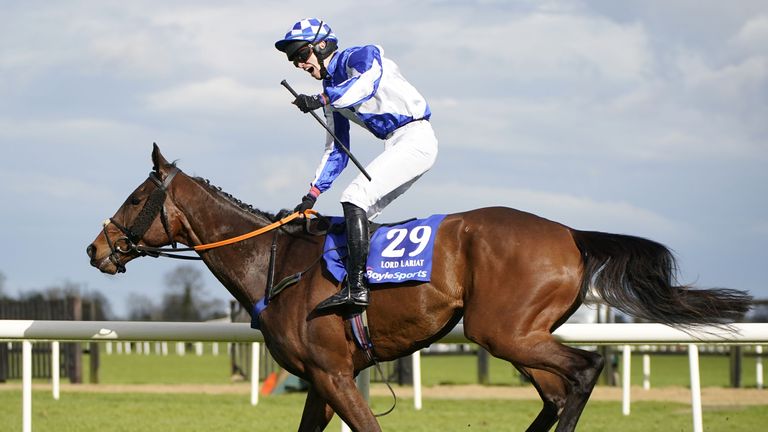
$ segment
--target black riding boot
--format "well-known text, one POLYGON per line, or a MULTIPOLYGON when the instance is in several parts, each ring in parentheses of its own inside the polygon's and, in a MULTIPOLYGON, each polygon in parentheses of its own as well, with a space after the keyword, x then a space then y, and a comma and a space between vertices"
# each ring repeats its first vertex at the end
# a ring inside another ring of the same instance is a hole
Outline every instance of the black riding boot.
POLYGON ((341 306, 364 308, 369 304, 369 292, 366 282, 366 267, 369 245, 367 212, 353 204, 344 202, 342 204, 346 225, 348 254, 346 266, 347 270, 347 282, 343 287, 341 291, 325 300, 317 306, 315 310, 322 311, 341 306))

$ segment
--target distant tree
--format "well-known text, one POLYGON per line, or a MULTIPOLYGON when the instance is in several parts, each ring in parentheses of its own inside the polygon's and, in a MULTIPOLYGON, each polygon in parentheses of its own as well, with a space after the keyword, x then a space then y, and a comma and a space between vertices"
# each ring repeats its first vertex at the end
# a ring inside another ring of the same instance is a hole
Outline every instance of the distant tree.
POLYGON ((110 302, 108 298, 101 293, 93 291, 95 292, 90 292, 84 297, 95 305, 93 311, 95 315, 90 318, 93 320, 108 320, 113 319, 113 315, 110 302))
POLYGON ((158 306, 149 297, 139 294, 133 293, 128 296, 128 319, 132 321, 149 321, 162 319, 158 306))
POLYGON ((768 301, 762 300, 764 301, 756 301, 753 306, 751 311, 748 313, 745 321, 750 322, 758 322, 763 323, 768 322, 768 301))
POLYGON ((60 301, 73 298, 80 298, 84 303, 82 314, 84 319, 97 320, 108 320, 112 318, 111 306, 109 300, 103 294, 96 292, 84 292, 84 285, 70 281, 65 281, 57 285, 53 285, 41 290, 29 290, 19 294, 19 300, 23 301, 32 302, 60 301), (93 309, 86 309, 88 303, 93 303, 93 309))
POLYGON ((83 285, 69 281, 65 281, 61 283, 62 284, 50 286, 43 291, 43 296, 49 300, 59 300, 69 298, 85 297, 83 294, 83 285))
POLYGON ((166 274, 166 282, 168 289, 161 306, 162 319, 172 321, 201 321, 216 318, 222 316, 220 302, 216 300, 208 300, 206 295, 203 282, 202 272, 193 266, 183 265, 166 274))
POLYGON ((0 273, 0 299, 6 298, 5 291, 4 292, 5 286, 5 279, 6 279, 3 273, 1 271, 0 273))

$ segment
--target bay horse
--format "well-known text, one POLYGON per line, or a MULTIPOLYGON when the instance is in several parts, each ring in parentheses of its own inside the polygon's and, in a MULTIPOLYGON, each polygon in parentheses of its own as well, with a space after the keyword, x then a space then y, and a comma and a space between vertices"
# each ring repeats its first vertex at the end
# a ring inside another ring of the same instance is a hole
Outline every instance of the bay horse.
MULTIPOLYGON (((435 236, 431 281, 379 285, 372 290, 368 321, 377 360, 388 361, 414 352, 442 338, 462 317, 466 337, 499 358, 507 360, 531 380, 544 404, 528 431, 547 431, 557 424, 556 431, 573 431, 605 363, 601 355, 559 343, 552 334, 582 303, 590 288, 605 302, 636 318, 673 325, 723 324, 737 319, 747 311, 752 299, 745 292, 729 289, 695 289, 675 282, 676 262, 668 248, 656 242, 633 236, 576 230, 555 222, 512 208, 492 207, 446 215, 435 236)), ((353 341, 350 323, 339 313, 315 314, 315 305, 337 291, 337 283, 317 260, 323 253, 324 238, 305 231, 302 224, 286 224, 269 235, 253 237, 231 245, 198 252, 205 265, 247 311, 264 297, 272 243, 276 243, 274 274, 279 277, 305 272, 298 282, 275 296, 258 318, 266 345, 274 358, 285 369, 310 383, 298 431, 323 431, 335 413, 354 431, 381 431, 378 422, 355 385, 356 374, 373 363, 353 341)), ((148 179, 134 190, 86 250, 92 265, 107 274, 123 273, 127 262, 145 254, 136 246, 159 247, 171 244, 199 245, 230 238, 273 223, 277 217, 246 205, 203 179, 188 176, 166 160, 155 143, 152 153, 153 170, 148 179)))

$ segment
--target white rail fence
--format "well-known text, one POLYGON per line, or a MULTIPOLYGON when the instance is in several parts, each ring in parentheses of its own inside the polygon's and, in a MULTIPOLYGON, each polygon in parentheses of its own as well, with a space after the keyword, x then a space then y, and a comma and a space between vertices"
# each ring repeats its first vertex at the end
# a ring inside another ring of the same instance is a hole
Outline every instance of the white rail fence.
MULTIPOLYGON (((110 341, 157 342, 166 341, 189 342, 252 342, 252 370, 259 371, 259 343, 264 341, 261 333, 242 323, 182 323, 158 322, 79 321, 0 320, 0 340, 13 341, 22 341, 22 431, 31 432, 32 407, 31 402, 31 341, 53 341, 53 398, 59 399, 58 354, 58 341, 110 341)), ((703 430, 698 354, 700 344, 756 345, 756 354, 762 354, 762 345, 768 343, 768 324, 750 324, 734 324, 729 332, 717 327, 700 328, 696 332, 688 333, 660 324, 564 324, 554 334, 560 341, 573 345, 623 345, 622 410, 625 415, 630 414, 630 367, 631 345, 687 344, 689 356, 693 431, 699 432, 703 430)), ((416 409, 422 409, 419 352, 413 356, 414 402, 416 409)), ((440 343, 468 343, 460 324, 442 339, 440 343)), ((252 374, 251 391, 251 404, 255 406, 258 402, 258 374, 252 374)), ((757 356, 758 387, 762 385, 762 358, 757 356)), ((644 372, 649 373, 650 365, 644 357, 644 372)))

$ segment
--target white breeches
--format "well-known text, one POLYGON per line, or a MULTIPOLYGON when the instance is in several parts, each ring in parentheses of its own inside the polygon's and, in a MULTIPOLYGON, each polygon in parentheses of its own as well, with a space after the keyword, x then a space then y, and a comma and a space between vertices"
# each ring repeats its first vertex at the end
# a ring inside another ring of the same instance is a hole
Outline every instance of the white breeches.
POLYGON ((436 159, 438 151, 438 143, 432 127, 429 121, 415 121, 395 130, 384 142, 384 151, 365 168, 373 180, 369 181, 361 172, 342 193, 340 201, 351 203, 365 210, 369 219, 375 218, 393 200, 402 194, 422 175, 431 168, 436 159))

